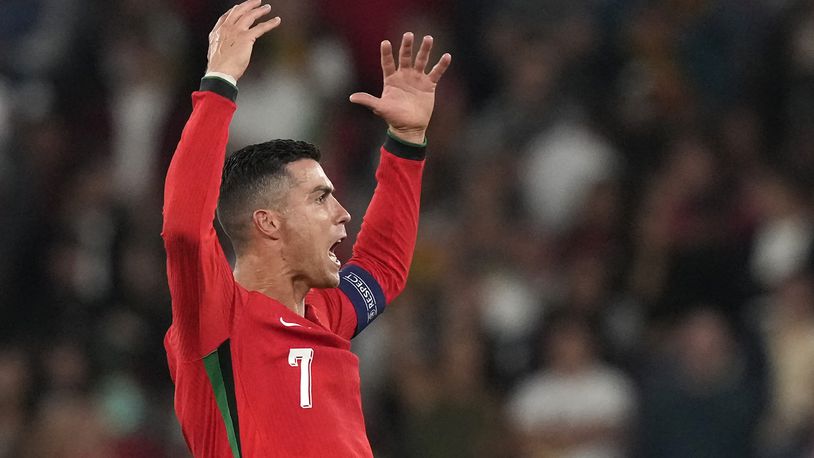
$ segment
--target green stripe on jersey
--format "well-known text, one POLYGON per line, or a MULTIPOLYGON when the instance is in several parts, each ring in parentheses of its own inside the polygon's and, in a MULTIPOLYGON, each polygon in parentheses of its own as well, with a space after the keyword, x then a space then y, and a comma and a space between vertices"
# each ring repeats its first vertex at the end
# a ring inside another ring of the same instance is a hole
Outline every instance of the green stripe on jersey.
POLYGON ((235 426, 232 420, 223 374, 219 358, 219 349, 203 358, 206 370, 215 395, 216 401, 225 425, 230 446, 234 458, 241 458, 240 449, 235 426))

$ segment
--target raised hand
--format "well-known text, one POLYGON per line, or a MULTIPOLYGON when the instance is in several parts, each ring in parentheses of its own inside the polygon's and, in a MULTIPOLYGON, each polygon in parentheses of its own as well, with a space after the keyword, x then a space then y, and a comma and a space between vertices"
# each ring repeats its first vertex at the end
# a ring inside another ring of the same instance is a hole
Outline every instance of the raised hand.
POLYGON ((413 63, 413 51, 414 37, 410 32, 404 34, 399 52, 398 69, 394 60, 391 43, 386 40, 381 43, 381 62, 384 80, 382 94, 379 98, 367 93, 355 93, 350 96, 350 101, 367 107, 387 122, 392 133, 405 141, 422 144, 433 111, 436 85, 451 63, 451 54, 445 53, 429 73, 425 73, 428 62, 433 40, 431 36, 425 36, 413 63))
POLYGON ((207 72, 220 72, 231 76, 238 80, 243 74, 248 66, 255 41, 261 36, 278 26, 282 22, 278 16, 267 21, 258 23, 254 25, 257 20, 270 12, 270 4, 261 5, 261 0, 248 0, 233 7, 220 17, 209 35, 209 47, 207 55, 208 61, 207 72))

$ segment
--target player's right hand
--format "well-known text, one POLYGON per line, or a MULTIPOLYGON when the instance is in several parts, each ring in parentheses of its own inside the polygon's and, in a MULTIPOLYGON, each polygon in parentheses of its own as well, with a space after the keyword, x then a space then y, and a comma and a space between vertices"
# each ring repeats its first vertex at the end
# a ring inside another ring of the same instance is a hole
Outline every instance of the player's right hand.
POLYGON ((278 26, 281 22, 280 17, 275 17, 267 21, 254 24, 257 20, 270 12, 270 4, 261 5, 261 0, 248 0, 233 7, 220 17, 209 35, 209 47, 207 55, 208 61, 207 72, 220 72, 231 76, 238 80, 243 74, 248 66, 255 41, 261 36, 278 26))

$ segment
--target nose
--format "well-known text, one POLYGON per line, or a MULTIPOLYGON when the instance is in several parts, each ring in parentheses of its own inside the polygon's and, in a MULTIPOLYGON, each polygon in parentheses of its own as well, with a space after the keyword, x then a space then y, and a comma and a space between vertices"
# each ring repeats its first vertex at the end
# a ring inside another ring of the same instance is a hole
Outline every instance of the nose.
POLYGON ((351 215, 349 213, 337 200, 336 203, 338 211, 338 224, 344 224, 348 223, 351 219, 351 215))

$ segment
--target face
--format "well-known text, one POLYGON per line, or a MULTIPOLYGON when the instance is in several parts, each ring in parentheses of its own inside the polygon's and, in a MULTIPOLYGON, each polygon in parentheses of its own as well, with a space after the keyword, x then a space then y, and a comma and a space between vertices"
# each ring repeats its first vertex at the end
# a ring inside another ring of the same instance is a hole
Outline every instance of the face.
POLYGON ((350 215, 335 198, 333 185, 317 162, 309 159, 301 159, 287 165, 287 171, 291 179, 291 184, 282 213, 280 230, 282 246, 282 253, 288 269, 294 278, 303 281, 311 288, 325 288, 338 286, 340 262, 333 253, 336 246, 346 238, 345 224, 350 220, 350 215))

